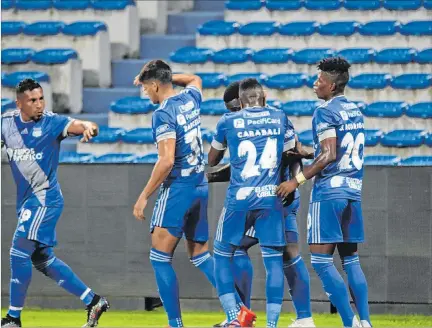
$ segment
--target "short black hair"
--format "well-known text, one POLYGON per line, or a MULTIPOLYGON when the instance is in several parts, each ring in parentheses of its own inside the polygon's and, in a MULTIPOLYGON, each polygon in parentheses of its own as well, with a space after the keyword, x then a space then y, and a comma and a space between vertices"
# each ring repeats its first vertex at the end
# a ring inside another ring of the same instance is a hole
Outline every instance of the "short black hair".
POLYGON ((28 78, 19 82, 17 86, 16 87, 16 95, 18 95, 22 94, 26 91, 31 91, 35 89, 42 88, 40 84, 36 81, 30 78, 28 78))
POLYGON ((326 73, 329 77, 336 85, 335 93, 339 93, 344 91, 344 89, 347 84, 349 80, 349 69, 351 66, 349 62, 345 58, 339 57, 332 57, 326 58, 320 61, 317 67, 320 71, 326 73))
POLYGON ((235 99, 238 99, 239 97, 239 91, 240 81, 235 81, 228 85, 228 86, 225 90, 223 97, 224 102, 227 103, 235 99))
POLYGON ((141 71, 139 75, 139 82, 145 82, 151 80, 156 80, 163 84, 172 83, 172 71, 169 65, 165 61, 157 59, 159 60, 152 60, 145 64, 141 71))
POLYGON ((240 82, 239 89, 239 97, 243 104, 250 105, 254 105, 258 103, 264 99, 264 91, 262 86, 257 79, 253 78, 246 78, 240 82))

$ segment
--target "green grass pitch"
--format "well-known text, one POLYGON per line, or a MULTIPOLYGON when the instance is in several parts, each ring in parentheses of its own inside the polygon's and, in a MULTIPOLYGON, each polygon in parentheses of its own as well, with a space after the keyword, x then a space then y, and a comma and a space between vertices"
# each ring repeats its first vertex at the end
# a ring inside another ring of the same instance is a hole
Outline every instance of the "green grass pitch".
MULTIPOLYGON (((24 309, 22 316, 22 322, 24 327, 81 327, 85 322, 86 314, 84 310, 63 310, 41 309, 24 309)), ((167 322, 165 314, 161 308, 151 312, 139 311, 115 311, 111 310, 104 314, 101 319, 98 327, 167 327, 167 322)), ((410 316, 388 315, 373 315, 372 320, 374 327, 432 327, 432 316, 408 315, 410 316)), ((223 320, 224 316, 222 312, 183 312, 183 319, 186 327, 212 327, 212 325, 223 320)), ((317 327, 343 327, 339 315, 322 314, 317 314, 314 316, 317 327)), ((279 327, 287 327, 292 321, 294 314, 290 313, 283 313, 279 322, 279 327)), ((265 326, 265 313, 258 313, 257 327, 261 327, 265 326)), ((3 309, 1 314, 5 315, 7 309, 3 309)))

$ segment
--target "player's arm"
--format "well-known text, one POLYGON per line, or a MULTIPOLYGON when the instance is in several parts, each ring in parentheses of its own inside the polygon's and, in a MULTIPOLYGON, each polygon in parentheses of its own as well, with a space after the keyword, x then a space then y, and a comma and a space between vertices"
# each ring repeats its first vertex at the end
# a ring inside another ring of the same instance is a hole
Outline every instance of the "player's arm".
POLYGON ((179 86, 186 87, 194 87, 198 89, 200 91, 202 91, 202 80, 199 76, 190 74, 173 74, 172 77, 172 83, 179 86))
POLYGON ((70 123, 67 127, 67 135, 83 135, 81 142, 87 142, 94 137, 98 135, 99 129, 98 125, 96 123, 89 121, 84 121, 75 119, 70 122, 70 123))
POLYGON ((213 142, 212 145, 208 155, 208 162, 210 167, 212 167, 218 165, 223 158, 225 153, 225 149, 217 149, 213 147, 213 142))
POLYGON ((218 169, 207 173, 207 178, 209 183, 218 182, 227 182, 230 180, 231 172, 231 167, 229 163, 224 165, 218 169))
POLYGON ((226 132, 226 117, 227 116, 223 115, 218 122, 216 128, 216 132, 213 139, 211 144, 211 148, 208 155, 208 164, 212 167, 218 165, 223 158, 227 147, 226 132))
POLYGON ((176 138, 170 138, 168 139, 164 139, 158 142, 158 159, 152 171, 151 176, 142 192, 139 197, 134 207, 134 216, 138 219, 144 220, 144 209, 150 196, 157 190, 165 179, 166 179, 173 167, 175 158, 175 154, 176 138))

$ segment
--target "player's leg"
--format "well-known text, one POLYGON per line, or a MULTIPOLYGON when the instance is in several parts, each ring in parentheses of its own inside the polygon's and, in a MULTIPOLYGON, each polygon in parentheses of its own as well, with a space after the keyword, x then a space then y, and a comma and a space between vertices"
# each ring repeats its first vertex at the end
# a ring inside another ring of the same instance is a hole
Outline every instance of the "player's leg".
POLYGON ((344 270, 347 274, 349 287, 359 315, 363 327, 370 327, 371 325, 368 301, 368 287, 366 278, 361 267, 357 250, 358 249, 357 244, 364 241, 364 232, 361 205, 359 201, 351 201, 349 211, 346 211, 342 221, 342 231, 344 235, 344 243, 339 244, 337 245, 339 254, 341 258, 344 270))
POLYGON ((342 216, 348 205, 348 200, 329 200, 331 201, 315 202, 310 204, 308 218, 308 242, 310 246, 312 266, 321 280, 324 289, 330 300, 336 307, 345 327, 360 327, 358 322, 351 307, 348 291, 342 277, 334 265, 333 260, 333 254, 337 244, 343 241, 341 222, 342 216))

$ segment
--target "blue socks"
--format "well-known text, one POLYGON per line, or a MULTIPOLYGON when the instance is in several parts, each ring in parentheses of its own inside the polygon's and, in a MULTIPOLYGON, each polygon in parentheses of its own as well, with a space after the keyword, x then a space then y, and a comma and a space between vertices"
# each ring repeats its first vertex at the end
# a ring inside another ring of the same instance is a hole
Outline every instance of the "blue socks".
POLYGON ((214 277, 214 263, 213 259, 211 255, 208 251, 205 252, 200 254, 194 257, 190 258, 191 263, 196 267, 203 272, 213 287, 216 287, 216 285, 214 277))
POLYGON ((251 305, 251 296, 253 273, 253 267, 250 258, 245 250, 241 249, 236 249, 234 256, 234 268, 233 268, 235 283, 238 290, 241 298, 245 306, 250 309, 251 305))
POLYGON ((348 279, 348 283, 358 312, 361 320, 366 320, 370 325, 370 318, 368 302, 368 288, 366 279, 364 274, 361 268, 358 255, 342 257, 343 268, 347 275, 348 279))
POLYGON ((32 266, 31 257, 32 249, 25 249, 16 247, 14 244, 10 250, 11 281, 10 279, 10 305, 8 313, 11 317, 19 318, 24 305, 26 295, 32 276, 32 266))
POLYGON ((179 299, 179 287, 177 277, 172 265, 172 255, 167 253, 162 252, 152 248, 150 252, 150 259, 155 275, 159 293, 168 317, 169 327, 183 327, 179 299))
POLYGON ((333 263, 333 255, 317 254, 311 253, 311 259, 312 265, 322 282, 325 291, 330 300, 336 307, 341 317, 345 327, 351 327, 353 323, 354 313, 351 307, 348 291, 342 278, 333 263))
POLYGON ((297 319, 301 319, 308 318, 312 317, 310 299, 310 278, 309 273, 305 264, 303 260, 299 254, 298 256, 284 263, 284 272, 289 286, 290 292, 292 299, 293 305, 296 311, 297 319))
POLYGON ((267 319, 267 327, 276 327, 279 319, 283 300, 284 288, 283 254, 283 248, 279 247, 271 247, 261 246, 261 248, 264 264, 266 271, 266 295, 267 303, 266 307, 267 319))

